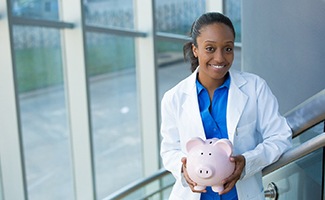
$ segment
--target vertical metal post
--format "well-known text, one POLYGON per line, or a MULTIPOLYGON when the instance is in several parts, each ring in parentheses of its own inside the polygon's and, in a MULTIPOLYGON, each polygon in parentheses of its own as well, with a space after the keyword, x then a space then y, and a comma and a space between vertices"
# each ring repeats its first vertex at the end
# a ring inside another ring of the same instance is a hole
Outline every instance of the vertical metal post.
POLYGON ((206 11, 209 12, 213 12, 211 11, 223 13, 223 3, 224 5, 223 1, 225 0, 206 0, 206 11))
POLYGON ((27 199, 26 184, 24 173, 24 169, 21 137, 19 127, 19 116, 16 95, 14 72, 14 67, 12 44, 12 30, 10 22, 11 15, 10 14, 10 1, 0 0, 0 12, 1 16, 0 23, 0 66, 0 121, 1 125, 0 138, 0 167, 2 178, 3 192, 3 196, 5 200, 17 199, 22 200, 27 199))
POLYGON ((147 37, 139 37, 135 39, 136 43, 136 68, 138 89, 140 101, 140 108, 142 137, 143 155, 144 175, 148 176, 150 175, 159 169, 159 147, 158 143, 159 139, 158 122, 158 114, 157 88, 156 71, 155 46, 154 42, 155 36, 154 13, 153 14, 154 6, 154 0, 134 0, 135 10, 135 18, 136 30, 147 33, 147 37))
POLYGON ((92 200, 96 198, 93 161, 92 144, 90 122, 88 97, 87 78, 85 60, 85 47, 83 9, 83 0, 71 0, 69 1, 61 1, 62 5, 62 20, 75 23, 74 29, 66 29, 63 31, 64 41, 64 49, 65 49, 63 57, 65 58, 65 80, 67 91, 67 97, 70 120, 70 125, 73 160, 74 172, 75 196, 77 200, 92 200))

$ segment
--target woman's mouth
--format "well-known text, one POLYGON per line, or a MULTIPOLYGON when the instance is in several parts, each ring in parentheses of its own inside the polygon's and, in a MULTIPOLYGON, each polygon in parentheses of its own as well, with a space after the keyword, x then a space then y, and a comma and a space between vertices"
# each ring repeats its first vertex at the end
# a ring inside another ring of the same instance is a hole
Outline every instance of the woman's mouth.
POLYGON ((217 69, 221 69, 227 66, 225 65, 211 65, 212 67, 217 69))

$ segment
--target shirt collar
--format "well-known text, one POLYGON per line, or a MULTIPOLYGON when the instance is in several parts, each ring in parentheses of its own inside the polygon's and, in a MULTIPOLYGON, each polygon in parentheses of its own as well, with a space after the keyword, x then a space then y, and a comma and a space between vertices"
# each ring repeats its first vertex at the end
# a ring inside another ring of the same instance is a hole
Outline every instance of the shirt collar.
MULTIPOLYGON (((228 90, 230 86, 230 77, 229 72, 225 75, 226 77, 226 79, 223 84, 219 87, 217 89, 226 87, 228 90)), ((198 78, 196 78, 196 82, 197 92, 199 95, 201 91, 205 89, 203 85, 198 81, 198 78)))

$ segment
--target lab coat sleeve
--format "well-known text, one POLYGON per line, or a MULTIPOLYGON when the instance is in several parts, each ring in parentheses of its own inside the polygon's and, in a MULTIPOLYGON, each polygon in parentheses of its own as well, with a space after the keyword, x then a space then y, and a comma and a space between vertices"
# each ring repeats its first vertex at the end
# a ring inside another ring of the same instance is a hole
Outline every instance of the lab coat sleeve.
POLYGON ((267 166, 278 160, 281 155, 291 147, 291 143, 292 133, 290 128, 287 123, 285 118, 280 115, 278 111, 279 106, 276 97, 274 96, 264 80, 260 78, 260 82, 256 83, 256 91, 257 97, 256 101, 257 107, 257 119, 256 128, 257 134, 261 134, 263 140, 252 150, 248 151, 243 154, 246 160, 245 172, 243 178, 253 175, 267 166))
POLYGON ((160 152, 165 169, 171 172, 175 178, 175 179, 179 179, 183 186, 187 185, 181 171, 182 165, 181 159, 186 156, 182 151, 181 147, 180 140, 179 132, 177 124, 177 110, 175 102, 173 102, 172 95, 167 92, 164 96, 161 103, 161 133, 162 139, 160 152))

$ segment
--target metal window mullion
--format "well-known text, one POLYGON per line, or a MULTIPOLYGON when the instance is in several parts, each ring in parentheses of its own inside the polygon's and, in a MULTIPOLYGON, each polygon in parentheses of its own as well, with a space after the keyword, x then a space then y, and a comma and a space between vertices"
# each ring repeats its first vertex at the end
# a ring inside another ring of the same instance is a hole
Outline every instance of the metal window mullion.
POLYGON ((183 35, 176 34, 170 33, 161 32, 157 32, 156 35, 156 39, 158 40, 162 40, 166 41, 173 42, 185 43, 191 41, 191 38, 187 36, 183 35))
POLYGON ((222 8, 224 8, 223 3, 224 0, 206 0, 206 10, 207 12, 211 12, 215 11, 218 12, 223 13, 224 9, 222 8))
POLYGON ((156 62, 154 38, 154 34, 155 30, 154 25, 154 15, 153 11, 154 7, 152 0, 134 0, 135 12, 135 18, 136 30, 147 33, 147 37, 143 38, 135 38, 136 46, 135 44, 136 60, 136 67, 138 91, 140 102, 140 109, 142 140, 142 150, 143 160, 144 176, 148 176, 150 175, 159 169, 159 165, 158 134, 158 115, 157 87, 156 62))
POLYGON ((125 29, 119 28, 115 28, 103 27, 97 26, 85 25, 85 31, 90 32, 100 33, 109 34, 117 35, 121 36, 134 37, 145 37, 148 35, 144 32, 140 32, 132 30, 125 29))
POLYGON ((17 98, 15 86, 13 53, 12 46, 12 30, 9 16, 10 10, 8 10, 9 6, 5 0, 0 0, 0 12, 2 17, 0 20, 0 57, 1 55, 0 64, 0 121, 1 125, 0 138, 0 167, 2 178, 3 194, 4 200, 17 199, 23 200, 27 199, 26 182, 24 174, 24 165, 22 149, 23 150, 21 138, 19 120, 19 113, 17 103, 17 98))
POLYGON ((73 28, 74 26, 74 24, 72 23, 56 21, 47 20, 37 19, 28 18, 18 17, 12 17, 11 22, 14 24, 28 26, 36 26, 45 27, 62 29, 65 28, 73 28))
POLYGON ((64 29, 63 32, 64 41, 65 75, 65 80, 67 91, 67 98, 70 120, 70 125, 74 172, 75 199, 80 200, 92 200, 96 199, 93 156, 92 147, 91 127, 89 111, 87 78, 85 55, 84 21, 83 18, 82 1, 78 0, 72 0, 68 1, 61 1, 62 5, 62 17, 63 21, 73 21, 75 25, 73 29, 64 29))

